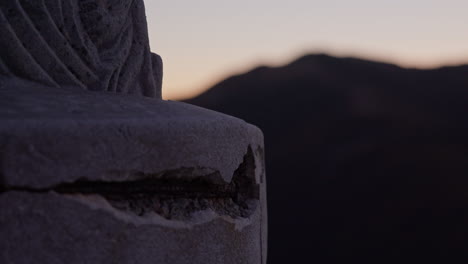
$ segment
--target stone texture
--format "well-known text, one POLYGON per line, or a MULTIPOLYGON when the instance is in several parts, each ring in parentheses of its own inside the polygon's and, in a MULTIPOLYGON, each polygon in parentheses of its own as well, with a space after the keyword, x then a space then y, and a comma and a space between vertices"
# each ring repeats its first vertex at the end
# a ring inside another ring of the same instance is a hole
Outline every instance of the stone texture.
POLYGON ((1 234, 0 247, 0 262, 5 264, 40 263, 181 263, 201 264, 210 263, 262 263, 261 242, 258 238, 261 231, 260 210, 249 219, 249 224, 242 227, 236 220, 229 221, 220 217, 207 221, 191 225, 166 222, 155 217, 148 217, 141 220, 119 216, 117 212, 105 204, 99 205, 94 201, 89 201, 79 197, 64 196, 53 193, 35 194, 16 192, 10 192, 0 196, 0 230, 1 234))
POLYGON ((0 92, 0 118, 2 122, 0 126, 0 139, 2 167, 0 177, 5 185, 39 188, 50 187, 60 183, 73 182, 80 179, 121 181, 135 179, 141 174, 154 174, 167 170, 182 168, 202 168, 213 171, 219 171, 225 181, 229 181, 250 144, 254 150, 261 146, 263 139, 259 129, 239 119, 183 103, 149 99, 133 96, 96 92, 61 90, 15 80, 11 82, 0 80, 2 88, 0 92))
POLYGON ((82 89, 142 95, 161 98, 162 64, 159 56, 150 52, 143 0, 105 0, 101 1, 91 0, 1 0, 0 8, 0 75, 26 79, 62 89, 82 89))
POLYGON ((0 120, 0 184, 0 222, 1 230, 0 263, 30 263, 32 259, 42 258, 47 263, 261 263, 266 261, 266 205, 263 156, 263 136, 257 128, 238 119, 187 104, 133 96, 85 91, 61 90, 22 80, 0 78, 0 120), (84 189, 79 183, 98 184, 115 184, 121 182, 129 186, 144 180, 164 180, 170 188, 172 178, 176 179, 174 189, 191 184, 200 179, 210 183, 208 187, 229 185, 235 175, 243 180, 234 182, 236 195, 227 195, 207 189, 198 191, 194 197, 180 193, 159 194, 157 189, 143 194, 117 191, 113 194, 98 188, 84 189))
POLYGON ((0 263, 31 263, 35 258, 47 263, 266 263, 266 201, 263 156, 263 138, 259 129, 238 119, 186 104, 132 96, 89 91, 59 90, 32 82, 0 78, 0 120, 0 184, 0 263), (198 180, 203 182, 207 188, 196 191, 193 196, 183 192, 167 192, 168 188, 189 188, 198 180), (134 192, 107 190, 119 183, 137 188, 134 192), (158 179, 154 190, 137 186, 158 179), (235 193, 222 194, 233 186, 235 193), (161 182, 169 187, 156 187, 161 182), (91 187, 98 184, 104 188, 91 187), (88 183, 85 189, 81 183, 88 183))
POLYGON ((183 103, 160 100, 162 71, 161 58, 150 53, 142 0, 7 0, 0 2, 0 145, 0 263, 214 263, 266 263, 267 225, 263 135, 259 129, 239 119, 183 103))

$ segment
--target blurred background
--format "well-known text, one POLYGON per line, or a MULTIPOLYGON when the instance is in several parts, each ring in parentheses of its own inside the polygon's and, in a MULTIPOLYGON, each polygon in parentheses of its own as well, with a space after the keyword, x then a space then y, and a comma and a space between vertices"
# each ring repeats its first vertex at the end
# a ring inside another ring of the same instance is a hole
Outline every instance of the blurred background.
POLYGON ((468 1, 448 0, 339 1, 335 0, 259 0, 217 1, 213 0, 176 1, 146 1, 151 46, 164 60, 163 98, 180 100, 239 117, 261 128, 265 134, 269 213, 269 263, 340 263, 347 260, 378 264, 391 258, 403 263, 413 257, 418 260, 453 257, 468 261, 468 86, 468 1))

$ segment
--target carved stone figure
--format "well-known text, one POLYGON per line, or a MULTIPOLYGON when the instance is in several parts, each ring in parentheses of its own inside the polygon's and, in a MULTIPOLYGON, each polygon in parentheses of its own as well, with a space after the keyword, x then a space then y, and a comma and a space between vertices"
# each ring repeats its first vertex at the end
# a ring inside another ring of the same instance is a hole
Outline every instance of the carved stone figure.
POLYGON ((143 0, 137 0, 14 0, 2 0, 0 4, 0 35, 2 39, 0 43, 0 74, 36 81, 49 86, 80 89, 138 94, 157 98, 161 97, 162 64, 159 56, 150 52, 143 0))

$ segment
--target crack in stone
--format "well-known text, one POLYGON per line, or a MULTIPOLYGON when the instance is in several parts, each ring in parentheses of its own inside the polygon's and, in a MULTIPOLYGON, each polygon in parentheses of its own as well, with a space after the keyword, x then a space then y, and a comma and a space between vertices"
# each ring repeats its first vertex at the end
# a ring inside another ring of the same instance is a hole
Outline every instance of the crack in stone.
POLYGON ((18 191, 36 193, 46 193, 51 191, 66 195, 98 195, 106 199, 116 209, 140 216, 144 216, 153 212, 167 219, 184 220, 189 219, 196 211, 211 210, 221 215, 227 215, 234 218, 247 218, 254 212, 257 206, 260 194, 260 188, 255 179, 255 160, 253 152, 249 146, 243 161, 235 171, 231 183, 216 182, 216 179, 221 179, 219 172, 198 176, 193 176, 194 169, 181 169, 154 175, 145 175, 139 180, 116 182, 92 181, 77 181, 73 183, 60 184, 50 188, 37 189, 31 188, 0 185, 0 194, 9 191, 18 191))

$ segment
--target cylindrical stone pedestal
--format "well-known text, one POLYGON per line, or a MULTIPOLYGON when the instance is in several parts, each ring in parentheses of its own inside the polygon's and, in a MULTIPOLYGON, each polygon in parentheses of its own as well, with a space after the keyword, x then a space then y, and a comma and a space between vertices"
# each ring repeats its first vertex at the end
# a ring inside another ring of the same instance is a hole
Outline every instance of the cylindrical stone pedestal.
POLYGON ((4 82, 0 91, 0 165, 1 184, 0 201, 0 263, 226 263, 266 263, 266 235, 265 175, 263 161, 263 137, 258 129, 238 119, 182 103, 100 92, 58 90, 23 81, 4 82))

